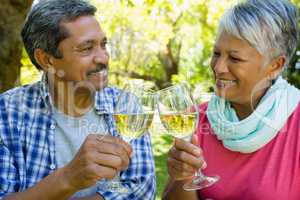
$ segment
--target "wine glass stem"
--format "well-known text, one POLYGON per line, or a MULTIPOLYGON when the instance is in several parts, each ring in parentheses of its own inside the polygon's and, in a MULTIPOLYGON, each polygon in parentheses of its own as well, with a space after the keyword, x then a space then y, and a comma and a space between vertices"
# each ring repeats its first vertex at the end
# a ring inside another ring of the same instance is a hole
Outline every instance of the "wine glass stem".
POLYGON ((202 172, 200 169, 195 172, 195 177, 197 177, 197 178, 193 180, 194 184, 196 184, 200 182, 201 182, 206 179, 206 177, 202 172))

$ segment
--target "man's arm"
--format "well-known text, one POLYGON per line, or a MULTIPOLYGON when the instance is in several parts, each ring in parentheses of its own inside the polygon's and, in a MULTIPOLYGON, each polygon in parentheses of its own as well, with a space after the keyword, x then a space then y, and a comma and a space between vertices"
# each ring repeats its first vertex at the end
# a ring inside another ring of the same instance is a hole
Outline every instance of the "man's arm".
MULTIPOLYGON (((5 200, 19 199, 26 200, 38 199, 49 200, 65 200, 72 196, 75 192, 93 185, 99 180, 103 178, 111 179, 116 175, 118 171, 126 169, 129 162, 129 156, 131 153, 131 147, 120 139, 109 136, 101 137, 103 136, 95 135, 89 135, 71 162, 62 168, 59 169, 52 173, 32 187, 24 191, 12 194, 6 197, 5 200)), ((10 193, 18 191, 11 183, 16 183, 18 182, 12 179, 5 182, 5 185, 0 187, 0 198, 5 196, 10 193)), ((11 161, 10 168, 0 168, 0 181, 14 176, 17 172, 15 168, 14 169, 11 161)), ((9 157, 9 150, 2 144, 0 151, 0 160, 9 161, 13 160, 12 156, 9 157)), ((103 199, 96 196, 92 199, 103 199)))
POLYGON ((85 197, 74 199, 77 200, 104 200, 103 197, 98 194, 95 195, 90 197, 85 197))
POLYGON ((155 199, 156 189, 156 179, 155 175, 154 162, 152 150, 150 136, 149 134, 146 134, 141 137, 132 141, 131 143, 133 150, 133 154, 131 158, 130 164, 127 170, 122 173, 121 177, 122 181, 128 182, 130 192, 127 194, 123 194, 114 192, 114 193, 106 191, 99 190, 98 192, 103 196, 105 200, 151 200, 155 199))
POLYGON ((16 192, 19 190, 18 186, 20 183, 18 176, 19 173, 14 165, 15 161, 13 156, 7 147, 4 142, 0 137, 0 164, 1 162, 0 169, 0 199, 7 200, 22 200, 43 199, 47 200, 48 199, 54 199, 58 200, 62 199, 66 199, 74 193, 71 187, 64 181, 62 169, 59 169, 54 172, 46 177, 34 186, 22 192, 16 192))
POLYGON ((38 199, 51 200, 55 199, 59 200, 63 200, 67 199, 76 191, 69 186, 63 178, 63 170, 59 169, 54 172, 46 177, 34 186, 22 192, 14 193, 4 198, 3 200, 27 200, 38 199))

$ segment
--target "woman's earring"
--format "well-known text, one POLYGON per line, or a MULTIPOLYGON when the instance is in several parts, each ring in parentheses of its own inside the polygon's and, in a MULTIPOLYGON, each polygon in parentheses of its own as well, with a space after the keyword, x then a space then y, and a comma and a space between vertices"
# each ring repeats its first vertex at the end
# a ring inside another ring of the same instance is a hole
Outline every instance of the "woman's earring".
POLYGON ((276 79, 272 73, 271 75, 269 75, 268 79, 271 85, 273 85, 275 83, 276 79))

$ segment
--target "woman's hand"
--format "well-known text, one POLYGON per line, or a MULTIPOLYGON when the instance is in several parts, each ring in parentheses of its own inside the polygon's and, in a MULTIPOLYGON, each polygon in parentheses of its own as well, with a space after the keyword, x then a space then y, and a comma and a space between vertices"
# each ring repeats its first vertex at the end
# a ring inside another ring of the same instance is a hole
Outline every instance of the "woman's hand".
POLYGON ((198 146, 197 135, 193 135, 191 143, 181 139, 175 139, 175 142, 173 146, 170 150, 168 156, 167 162, 168 168, 168 172, 170 177, 168 182, 165 188, 162 199, 165 200, 180 200, 184 199, 195 200, 199 200, 198 196, 197 191, 187 191, 183 190, 183 185, 194 176, 195 172, 201 168, 205 168, 206 164, 203 159, 202 154, 202 149, 198 146))
POLYGON ((173 146, 170 150, 168 156, 167 162, 168 168, 168 172, 171 179, 176 181, 189 179, 192 178, 196 171, 202 168, 202 169, 206 167, 206 164, 204 160, 202 155, 202 151, 198 144, 197 136, 193 134, 192 141, 188 142, 182 139, 180 139, 176 138, 173 146))

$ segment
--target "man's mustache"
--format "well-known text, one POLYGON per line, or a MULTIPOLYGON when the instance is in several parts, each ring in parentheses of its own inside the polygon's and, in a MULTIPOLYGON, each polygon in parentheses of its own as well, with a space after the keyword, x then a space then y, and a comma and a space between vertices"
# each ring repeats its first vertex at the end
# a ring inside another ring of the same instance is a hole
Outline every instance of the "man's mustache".
POLYGON ((101 72, 103 70, 107 70, 108 69, 108 65, 101 63, 99 64, 97 64, 95 69, 93 70, 91 70, 87 72, 87 76, 92 75, 90 74, 101 72))

